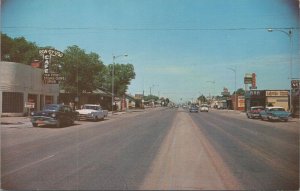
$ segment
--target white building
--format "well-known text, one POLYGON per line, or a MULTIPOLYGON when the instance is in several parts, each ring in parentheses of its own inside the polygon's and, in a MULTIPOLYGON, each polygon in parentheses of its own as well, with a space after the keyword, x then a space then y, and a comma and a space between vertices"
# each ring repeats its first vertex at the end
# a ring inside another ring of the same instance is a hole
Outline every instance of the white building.
POLYGON ((28 65, 18 63, 10 62, 5 62, 1 61, 0 64, 0 116, 21 116, 29 110, 24 105, 34 105, 34 110, 40 110, 46 104, 57 103, 58 98, 59 94, 59 84, 44 84, 42 78, 43 70, 38 68, 34 68, 28 65))

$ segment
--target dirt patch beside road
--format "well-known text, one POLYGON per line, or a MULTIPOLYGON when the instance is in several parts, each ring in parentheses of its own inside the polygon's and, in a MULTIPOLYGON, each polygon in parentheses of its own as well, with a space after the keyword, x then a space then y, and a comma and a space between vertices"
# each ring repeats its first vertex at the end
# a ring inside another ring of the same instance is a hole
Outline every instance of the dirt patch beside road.
POLYGON ((149 172, 144 181, 140 189, 144 189, 175 190, 189 190, 193 189, 200 190, 217 190, 238 189, 240 188, 237 182, 226 167, 219 156, 210 145, 197 126, 192 120, 188 113, 182 112, 178 112, 172 127, 165 139, 158 154, 153 162, 149 172))

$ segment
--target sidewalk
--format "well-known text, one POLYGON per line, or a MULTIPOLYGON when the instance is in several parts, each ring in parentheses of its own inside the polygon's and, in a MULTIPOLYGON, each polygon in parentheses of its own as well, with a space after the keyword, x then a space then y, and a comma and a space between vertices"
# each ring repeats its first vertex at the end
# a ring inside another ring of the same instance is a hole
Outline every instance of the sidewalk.
POLYGON ((30 122, 30 118, 28 117, 1 117, 0 120, 1 121, 1 125, 9 125, 24 124, 30 122))
MULTIPOLYGON (((27 116, 25 117, 2 117, 0 118, 1 126, 9 126, 14 125, 14 126, 18 125, 31 124, 30 119, 31 118, 27 116)), ((111 110, 109 113, 108 111, 108 116, 112 116, 116 116, 121 115, 132 112, 143 112, 146 110, 142 109, 130 109, 130 110, 119 112, 114 112, 113 115, 112 114, 111 110)))

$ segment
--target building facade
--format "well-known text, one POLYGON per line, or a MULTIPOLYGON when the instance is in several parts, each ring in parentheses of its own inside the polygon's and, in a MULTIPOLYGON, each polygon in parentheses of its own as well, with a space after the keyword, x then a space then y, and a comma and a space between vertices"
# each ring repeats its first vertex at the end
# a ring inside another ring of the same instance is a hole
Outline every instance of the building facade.
POLYGON ((286 110, 290 109, 289 108, 289 91, 287 90, 249 90, 251 91, 247 91, 245 96, 246 102, 246 110, 248 110, 253 106, 265 106, 263 107, 270 106, 277 106, 282 107, 286 110))
POLYGON ((59 84, 44 84, 42 78, 43 70, 38 68, 34 68, 28 65, 18 63, 10 62, 5 62, 1 61, 0 64, 0 112, 1 116, 22 116, 30 110, 41 110, 45 104, 57 103, 58 98, 59 94, 59 84))

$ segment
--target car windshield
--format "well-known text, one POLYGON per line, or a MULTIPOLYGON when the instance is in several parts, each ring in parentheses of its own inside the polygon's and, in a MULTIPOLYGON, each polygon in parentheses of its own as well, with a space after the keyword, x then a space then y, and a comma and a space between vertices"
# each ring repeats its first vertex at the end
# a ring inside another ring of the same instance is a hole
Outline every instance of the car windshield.
POLYGON ((86 105, 82 108, 85 109, 90 109, 95 110, 99 110, 99 106, 96 106, 86 105))
POLYGON ((285 109, 283 108, 271 108, 270 111, 285 111, 285 109))
POLYGON ((208 105, 201 105, 201 107, 208 107, 208 105))
POLYGON ((43 110, 48 111, 58 111, 59 109, 59 105, 45 105, 43 109, 43 110))
POLYGON ((265 108, 261 107, 255 107, 251 108, 251 110, 263 110, 265 108))

